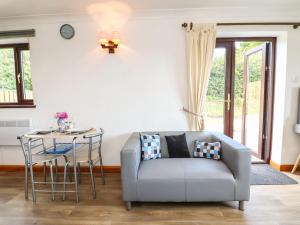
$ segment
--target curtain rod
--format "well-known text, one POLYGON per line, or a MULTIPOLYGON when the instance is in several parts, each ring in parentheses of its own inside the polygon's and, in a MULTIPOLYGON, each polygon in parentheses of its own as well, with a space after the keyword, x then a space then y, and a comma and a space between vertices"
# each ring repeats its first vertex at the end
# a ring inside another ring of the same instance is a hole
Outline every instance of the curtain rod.
MULTIPOLYGON (((251 22, 247 23, 217 23, 218 26, 230 26, 247 25, 289 25, 293 26, 294 29, 298 29, 296 28, 300 27, 300 22, 251 22)), ((186 23, 186 22, 182 24, 182 27, 186 28, 189 24, 190 25, 190 29, 192 29, 193 25, 193 23, 186 23)))
POLYGON ((5 38, 10 38, 27 37, 34 37, 35 35, 35 29, 29 29, 27 30, 14 30, 4 31, 0 31, 0 39, 5 38))

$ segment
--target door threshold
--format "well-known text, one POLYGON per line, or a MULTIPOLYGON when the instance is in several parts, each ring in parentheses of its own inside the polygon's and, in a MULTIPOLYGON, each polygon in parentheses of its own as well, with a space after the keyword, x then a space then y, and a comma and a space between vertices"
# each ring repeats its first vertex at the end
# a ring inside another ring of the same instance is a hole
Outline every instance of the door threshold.
POLYGON ((251 163, 254 164, 266 164, 266 162, 264 160, 260 159, 253 155, 251 155, 251 163))

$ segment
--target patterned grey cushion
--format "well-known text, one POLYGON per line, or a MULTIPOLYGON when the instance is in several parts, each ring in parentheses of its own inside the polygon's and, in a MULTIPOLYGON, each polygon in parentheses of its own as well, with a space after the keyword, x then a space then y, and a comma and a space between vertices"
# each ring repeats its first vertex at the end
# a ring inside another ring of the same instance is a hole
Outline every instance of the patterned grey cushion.
POLYGON ((160 135, 156 134, 150 134, 152 135, 146 134, 141 134, 140 136, 141 140, 141 144, 142 148, 141 151, 142 160, 148 160, 161 158, 161 152, 160 139, 160 135))
POLYGON ((219 142, 212 142, 214 143, 204 142, 196 140, 195 143, 195 147, 194 152, 193 154, 194 158, 205 158, 219 160, 221 157, 221 143, 219 142))

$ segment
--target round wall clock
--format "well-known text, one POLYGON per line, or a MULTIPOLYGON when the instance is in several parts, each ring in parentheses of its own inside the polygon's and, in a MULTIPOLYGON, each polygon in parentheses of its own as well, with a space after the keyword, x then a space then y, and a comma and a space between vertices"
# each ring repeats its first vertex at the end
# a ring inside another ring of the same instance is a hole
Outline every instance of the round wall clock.
POLYGON ((75 33, 75 32, 74 28, 70 25, 69 24, 65 24, 61 26, 60 31, 61 36, 66 39, 70 39, 74 37, 75 33))

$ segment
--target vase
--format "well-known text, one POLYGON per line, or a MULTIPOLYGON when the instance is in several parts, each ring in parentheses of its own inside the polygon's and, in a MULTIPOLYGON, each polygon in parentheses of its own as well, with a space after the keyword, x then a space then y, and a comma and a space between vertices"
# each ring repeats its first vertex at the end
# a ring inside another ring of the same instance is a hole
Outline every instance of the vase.
POLYGON ((58 119, 57 122, 58 128, 58 132, 64 133, 62 132, 64 132, 66 127, 65 120, 63 119, 58 119))

